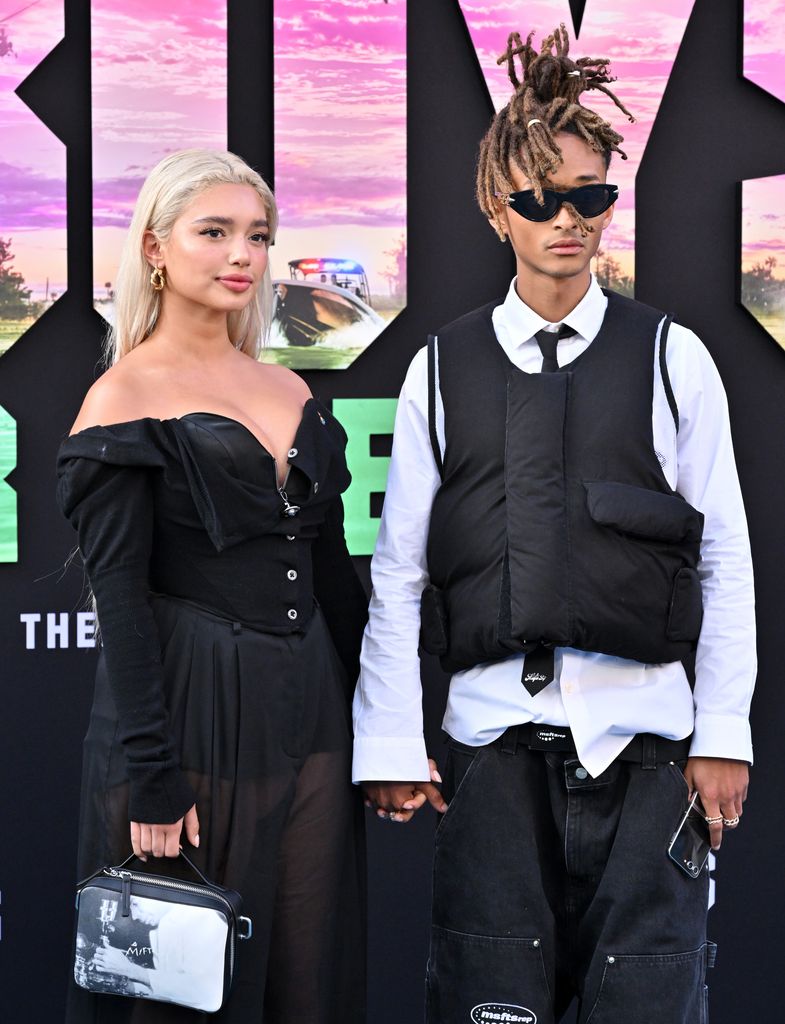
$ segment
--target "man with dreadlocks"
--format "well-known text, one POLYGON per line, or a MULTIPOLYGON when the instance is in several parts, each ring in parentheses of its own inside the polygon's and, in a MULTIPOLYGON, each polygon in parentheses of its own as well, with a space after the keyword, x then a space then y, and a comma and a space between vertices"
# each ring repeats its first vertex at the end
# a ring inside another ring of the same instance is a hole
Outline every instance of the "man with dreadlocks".
POLYGON ((618 193, 605 174, 623 138, 579 100, 588 89, 603 92, 629 115, 609 89, 608 60, 571 59, 563 25, 536 50, 513 33, 504 56, 516 94, 494 120, 480 150, 477 197, 484 214, 514 249, 517 272, 506 297, 449 324, 415 357, 402 390, 379 540, 372 566, 374 590, 355 705, 355 780, 364 783, 368 802, 384 820, 406 822, 427 800, 443 815, 436 834, 432 939, 428 972, 429 1024, 507 1021, 552 1024, 577 996, 580 1022, 596 1024, 694 1024, 705 1019, 705 970, 714 957, 706 936, 708 872, 697 852, 668 844, 695 793, 715 850, 741 817, 751 759, 748 710, 755 675, 754 608, 749 546, 722 385, 708 353, 694 334, 648 306, 600 289, 589 270, 618 193), (449 740, 444 786, 424 750, 417 646, 421 642, 452 675, 444 724, 449 740), (683 663, 695 657, 693 690, 683 663))

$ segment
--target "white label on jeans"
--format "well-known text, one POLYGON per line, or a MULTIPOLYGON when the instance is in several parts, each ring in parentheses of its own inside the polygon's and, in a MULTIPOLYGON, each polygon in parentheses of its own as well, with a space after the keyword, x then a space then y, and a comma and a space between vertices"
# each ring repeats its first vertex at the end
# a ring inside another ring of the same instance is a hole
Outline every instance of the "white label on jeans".
POLYGON ((491 1022, 500 1022, 500 1024, 537 1024, 537 1016, 530 1010, 519 1005, 488 1003, 475 1006, 471 1012, 471 1021, 475 1024, 491 1024, 491 1022))

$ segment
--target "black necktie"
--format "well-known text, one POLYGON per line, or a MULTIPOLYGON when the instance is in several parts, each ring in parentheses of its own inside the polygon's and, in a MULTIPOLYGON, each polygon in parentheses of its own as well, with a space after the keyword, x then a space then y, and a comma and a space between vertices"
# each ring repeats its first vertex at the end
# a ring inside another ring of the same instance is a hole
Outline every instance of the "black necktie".
POLYGON ((550 331, 543 329, 535 333, 535 337, 543 357, 541 372, 556 372, 559 368, 556 353, 559 340, 573 335, 577 332, 565 324, 561 324, 558 331, 550 331))
MULTIPOLYGON (((552 647, 540 644, 525 655, 521 682, 531 696, 535 696, 554 679, 554 652, 552 647)), ((557 346, 560 339, 574 335, 576 331, 562 323, 557 331, 540 330, 534 335, 543 357, 541 373, 556 372, 559 368, 557 358, 557 346)))
POLYGON ((553 647, 547 647, 541 644, 525 654, 521 682, 530 695, 534 697, 554 679, 554 652, 553 647))

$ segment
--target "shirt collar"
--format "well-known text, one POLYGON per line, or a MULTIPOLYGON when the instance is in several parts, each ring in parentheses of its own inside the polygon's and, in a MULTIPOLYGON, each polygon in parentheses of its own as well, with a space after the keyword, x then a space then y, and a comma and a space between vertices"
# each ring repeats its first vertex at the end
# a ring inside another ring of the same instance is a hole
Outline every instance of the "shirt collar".
MULTIPOLYGON (((585 340, 591 343, 599 332, 607 307, 607 299, 592 274, 589 287, 583 297, 571 312, 567 314, 561 322, 566 324, 585 340)), ((536 332, 547 326, 551 323, 543 318, 533 310, 519 297, 515 288, 517 278, 513 278, 503 305, 503 317, 514 348, 533 338, 536 332)))

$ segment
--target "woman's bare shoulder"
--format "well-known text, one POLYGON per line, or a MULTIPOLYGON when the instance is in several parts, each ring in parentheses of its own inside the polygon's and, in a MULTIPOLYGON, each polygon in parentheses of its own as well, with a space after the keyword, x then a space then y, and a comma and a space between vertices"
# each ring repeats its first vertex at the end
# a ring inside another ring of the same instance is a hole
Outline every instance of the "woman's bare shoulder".
POLYGON ((140 418, 144 415, 144 389, 142 377, 135 368, 121 362, 109 368, 91 387, 87 393, 70 432, 72 434, 93 426, 105 426, 116 423, 125 422, 140 418))
POLYGON ((263 385, 284 388, 303 403, 313 396, 305 380, 296 373, 288 368, 277 364, 254 361, 255 367, 254 371, 263 385))

